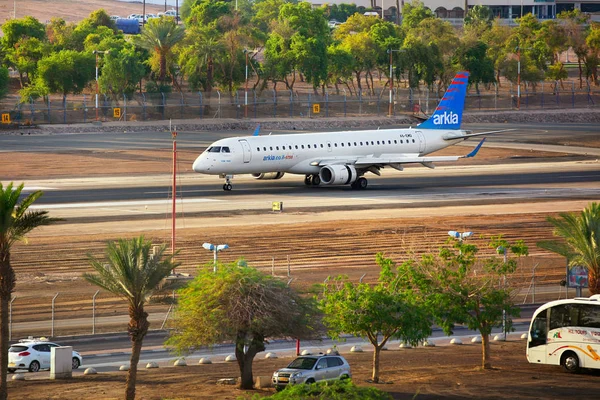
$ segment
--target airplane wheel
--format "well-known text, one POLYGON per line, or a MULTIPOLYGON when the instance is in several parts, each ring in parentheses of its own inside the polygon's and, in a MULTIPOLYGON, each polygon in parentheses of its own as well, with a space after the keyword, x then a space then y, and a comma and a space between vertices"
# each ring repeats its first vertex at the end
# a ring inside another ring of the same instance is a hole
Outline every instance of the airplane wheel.
POLYGON ((306 175, 304 179, 304 184, 307 185, 311 185, 312 181, 312 176, 310 175, 306 175))
POLYGON ((361 190, 366 188, 368 184, 367 178, 361 177, 356 181, 356 187, 361 190))
POLYGON ((227 191, 231 191, 232 189, 232 185, 230 184, 224 184, 223 186, 223 190, 227 191))
POLYGON ((315 186, 319 186, 321 182, 319 175, 313 175, 312 178, 312 185, 315 186))

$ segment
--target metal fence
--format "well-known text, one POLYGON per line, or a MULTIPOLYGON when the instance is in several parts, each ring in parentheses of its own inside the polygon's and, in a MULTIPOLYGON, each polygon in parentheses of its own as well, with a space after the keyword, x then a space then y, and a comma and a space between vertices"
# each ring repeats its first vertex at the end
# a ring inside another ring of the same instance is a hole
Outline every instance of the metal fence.
MULTIPOLYGON (((325 94, 311 91, 287 90, 283 91, 267 90, 261 92, 240 90, 231 95, 217 90, 210 93, 197 92, 167 93, 137 93, 133 95, 111 96, 100 94, 97 109, 94 95, 76 95, 60 97, 52 97, 47 101, 31 99, 28 103, 20 103, 18 96, 9 96, 0 103, 0 112, 5 115, 9 113, 11 121, 20 124, 66 124, 91 122, 97 119, 103 121, 140 121, 186 119, 302 118, 320 118, 358 116, 380 116, 406 114, 418 112, 430 114, 437 105, 444 90, 395 88, 390 95, 389 89, 380 89, 373 94, 366 91, 352 91, 344 89, 336 90, 329 89, 325 94)), ((550 82, 522 83, 519 97, 516 85, 506 83, 501 86, 493 85, 482 87, 478 94, 472 87, 467 96, 465 109, 473 111, 482 110, 547 109, 583 108, 592 107, 600 103, 600 88, 585 81, 580 88, 579 81, 550 82)))

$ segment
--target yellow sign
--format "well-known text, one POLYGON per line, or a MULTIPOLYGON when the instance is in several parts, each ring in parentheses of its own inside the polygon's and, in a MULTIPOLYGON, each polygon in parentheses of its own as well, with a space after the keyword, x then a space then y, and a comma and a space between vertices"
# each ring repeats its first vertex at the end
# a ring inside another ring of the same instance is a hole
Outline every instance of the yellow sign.
POLYGON ((113 114, 114 118, 120 118, 121 116, 121 108, 113 108, 113 114))
POLYGON ((10 114, 6 113, 3 113, 2 116, 2 123, 5 124, 9 124, 11 122, 10 119, 10 114))
POLYGON ((313 113, 316 114, 320 113, 320 104, 313 104, 313 113))
POLYGON ((279 211, 279 212, 283 211, 283 202, 272 202, 272 211, 279 211))

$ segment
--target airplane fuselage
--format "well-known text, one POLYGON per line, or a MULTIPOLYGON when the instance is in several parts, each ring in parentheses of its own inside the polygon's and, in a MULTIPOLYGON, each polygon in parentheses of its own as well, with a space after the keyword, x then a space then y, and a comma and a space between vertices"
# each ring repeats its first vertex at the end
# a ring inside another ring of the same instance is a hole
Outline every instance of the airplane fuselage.
POLYGON ((277 135, 237 137, 222 139, 214 143, 196 159, 193 165, 194 171, 212 175, 235 174, 255 174, 273 172, 283 172, 295 174, 318 174, 321 168, 319 162, 323 160, 334 163, 337 158, 341 163, 353 158, 362 158, 366 157, 385 158, 386 154, 401 154, 422 156, 452 145, 464 139, 465 131, 421 129, 408 128, 410 129, 392 129, 277 135), (443 139, 444 135, 450 135, 454 133, 458 135, 456 140, 443 139))

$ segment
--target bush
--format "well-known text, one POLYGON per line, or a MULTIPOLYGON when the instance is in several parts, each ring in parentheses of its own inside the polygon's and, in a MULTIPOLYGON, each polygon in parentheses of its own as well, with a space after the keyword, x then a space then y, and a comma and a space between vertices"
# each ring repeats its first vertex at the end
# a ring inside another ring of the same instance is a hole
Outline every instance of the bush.
POLYGON ((390 394, 374 387, 367 387, 357 386, 349 380, 340 380, 342 381, 322 382, 311 384, 290 385, 280 392, 273 395, 268 399, 281 400, 286 400, 290 399, 299 400, 324 399, 339 400, 387 400, 392 399, 390 394))

